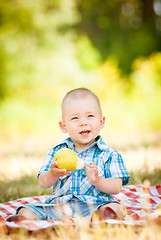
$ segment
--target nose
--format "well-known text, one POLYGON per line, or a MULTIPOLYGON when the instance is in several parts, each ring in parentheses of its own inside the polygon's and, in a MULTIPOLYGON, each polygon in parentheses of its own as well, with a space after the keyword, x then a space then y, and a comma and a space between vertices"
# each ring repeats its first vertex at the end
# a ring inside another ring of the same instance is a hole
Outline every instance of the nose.
POLYGON ((87 122, 85 118, 81 118, 80 121, 80 126, 87 126, 87 122))

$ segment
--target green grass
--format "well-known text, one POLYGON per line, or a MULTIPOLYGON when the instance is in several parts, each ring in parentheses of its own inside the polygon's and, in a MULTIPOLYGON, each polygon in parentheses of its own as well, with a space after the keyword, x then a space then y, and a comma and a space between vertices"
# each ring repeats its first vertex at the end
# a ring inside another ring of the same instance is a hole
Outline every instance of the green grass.
POLYGON ((4 181, 0 180, 0 202, 4 202, 14 200, 18 198, 26 197, 29 196, 48 195, 52 193, 51 190, 53 189, 42 189, 39 185, 38 181, 35 175, 26 175, 18 179, 12 180, 8 180, 4 181))
MULTIPOLYGON (((4 202, 14 200, 18 198, 26 197, 29 196, 48 195, 52 194, 52 188, 48 189, 42 189, 39 185, 36 175, 26 175, 14 180, 0 180, 0 202, 4 202)), ((136 171, 130 173, 130 180, 129 184, 131 185, 138 184, 143 184, 145 180, 149 180, 151 184, 152 185, 156 185, 161 184, 161 169, 156 169, 152 172, 136 171)))
POLYGON ((133 185, 136 184, 143 184, 145 180, 149 180, 151 185, 153 186, 156 185, 161 185, 161 169, 156 169, 151 172, 143 171, 135 171, 130 173, 130 180, 129 184, 133 185))

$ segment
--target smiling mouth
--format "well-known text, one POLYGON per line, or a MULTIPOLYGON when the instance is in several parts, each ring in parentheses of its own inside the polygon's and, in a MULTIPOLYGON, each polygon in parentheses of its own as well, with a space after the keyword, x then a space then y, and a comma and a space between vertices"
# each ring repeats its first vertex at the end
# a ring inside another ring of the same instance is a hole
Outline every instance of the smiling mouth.
POLYGON ((87 135, 92 131, 88 130, 84 130, 79 133, 82 135, 87 135))

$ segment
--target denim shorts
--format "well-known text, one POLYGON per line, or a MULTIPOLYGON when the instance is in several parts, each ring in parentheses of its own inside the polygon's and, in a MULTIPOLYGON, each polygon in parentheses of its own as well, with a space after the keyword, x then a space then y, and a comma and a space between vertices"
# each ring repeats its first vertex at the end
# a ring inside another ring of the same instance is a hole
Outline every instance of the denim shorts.
MULTIPOLYGON (((61 205, 56 203, 56 204, 45 203, 37 202, 33 204, 26 204, 19 207, 16 211, 16 213, 23 207, 28 209, 30 210, 37 215, 40 219, 41 220, 62 220, 68 217, 72 218, 79 217, 84 217, 92 215, 94 211, 95 211, 105 203, 97 204, 87 204, 74 197, 66 203, 62 204, 61 205)), ((107 202, 106 204, 107 204, 111 202, 107 202)))

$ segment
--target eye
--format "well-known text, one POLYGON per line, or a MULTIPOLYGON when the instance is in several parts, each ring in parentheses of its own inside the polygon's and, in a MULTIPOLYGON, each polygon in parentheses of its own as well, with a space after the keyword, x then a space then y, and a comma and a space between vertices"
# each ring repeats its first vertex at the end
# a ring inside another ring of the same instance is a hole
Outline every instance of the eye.
POLYGON ((90 114, 87 116, 90 118, 94 117, 94 115, 90 114))
POLYGON ((77 117, 72 117, 71 120, 77 120, 79 118, 77 117))

